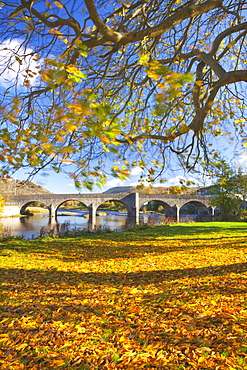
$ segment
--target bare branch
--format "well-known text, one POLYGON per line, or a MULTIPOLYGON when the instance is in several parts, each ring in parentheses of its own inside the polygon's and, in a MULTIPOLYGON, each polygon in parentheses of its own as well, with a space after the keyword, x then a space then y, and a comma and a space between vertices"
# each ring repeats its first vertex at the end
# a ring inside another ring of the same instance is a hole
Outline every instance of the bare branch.
POLYGON ((89 47, 100 45, 104 40, 112 41, 120 45, 124 45, 142 40, 146 37, 153 38, 157 37, 163 34, 168 30, 178 23, 186 19, 196 17, 204 13, 206 13, 221 6, 223 0, 208 0, 201 4, 197 5, 190 5, 182 7, 175 13, 162 22, 158 25, 153 27, 149 27, 140 31, 136 31, 127 33, 121 33, 115 32, 109 29, 103 22, 99 16, 94 4, 94 0, 85 0, 89 12, 95 24, 104 37, 103 39, 101 38, 93 40, 88 40, 84 43, 89 47))

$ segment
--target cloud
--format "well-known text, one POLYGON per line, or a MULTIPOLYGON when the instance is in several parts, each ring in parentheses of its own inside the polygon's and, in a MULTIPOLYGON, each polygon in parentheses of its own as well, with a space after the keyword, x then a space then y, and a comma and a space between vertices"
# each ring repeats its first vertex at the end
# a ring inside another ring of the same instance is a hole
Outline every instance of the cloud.
MULTIPOLYGON (((137 175, 139 178, 139 175, 143 172, 141 168, 137 166, 132 169, 130 178, 126 181, 115 178, 109 180, 101 190, 101 191, 105 191, 111 188, 119 186, 137 186, 141 184, 138 180, 137 175)), ((196 187, 197 186, 201 185, 200 179, 197 179, 190 176, 191 177, 187 177, 179 175, 177 176, 169 178, 166 182, 160 183, 158 182, 151 185, 154 187, 167 187, 176 185, 181 186, 180 180, 189 181, 190 181, 194 183, 196 187)), ((141 183, 145 186, 150 186, 150 184, 147 180, 147 178, 142 178, 142 182, 141 183)))
POLYGON ((181 185, 180 181, 184 181, 186 183, 188 181, 193 182, 196 184, 194 185, 199 185, 200 181, 199 180, 192 177, 177 176, 172 178, 171 178, 164 183, 163 186, 173 186, 177 185, 179 186, 181 185))
POLYGON ((130 183, 129 185, 132 186, 137 186, 141 184, 145 186, 150 186, 150 184, 146 179, 142 179, 141 183, 140 181, 135 181, 130 183))
POLYGON ((180 185, 180 181, 183 180, 187 180, 182 176, 178 176, 171 178, 164 183, 165 186, 169 186, 180 185))
POLYGON ((106 183, 102 190, 104 191, 110 188, 120 186, 135 186, 139 184, 137 180, 133 179, 137 176, 139 177, 139 175, 144 171, 139 167, 137 166, 133 168, 130 173, 130 177, 127 181, 116 178, 113 178, 106 183), (129 182, 132 181, 134 182, 129 182))
MULTIPOLYGON (((181 186, 180 180, 181 182, 181 180, 185 182, 188 181, 194 182, 196 186, 197 185, 201 182, 199 180, 192 177, 185 177, 180 175, 179 177, 179 175, 171 178, 162 183, 157 182, 151 185, 154 187, 165 187, 174 186, 176 185, 181 186)), ((150 183, 145 179, 146 178, 142 179, 142 184, 145 186, 150 186, 150 183)), ((140 182, 136 181, 134 181, 129 184, 129 185, 134 186, 136 186, 140 184, 140 182)))
POLYGON ((247 155, 245 154, 241 154, 238 160, 236 161, 241 165, 245 165, 246 167, 247 163, 247 155))
POLYGON ((135 167, 131 170, 131 176, 137 176, 141 175, 143 171, 140 167, 137 166, 135 167))
MULTIPOLYGON (((151 186, 156 187, 167 187, 176 185, 181 186, 180 180, 186 181, 190 181, 194 183, 199 186, 200 180, 192 177, 186 177, 181 175, 177 175, 177 176, 169 178, 165 182, 161 183, 160 182, 156 182, 151 186)), ((139 167, 137 166, 132 169, 131 174, 130 181, 127 185, 136 186, 140 185, 140 182, 135 178, 133 177, 141 175, 144 171, 139 167)), ((150 186, 150 184, 147 177, 143 177, 141 183, 145 186, 150 186)), ((246 159, 247 161, 247 157, 246 155, 246 159)))
POLYGON ((119 186, 123 186, 127 185, 126 181, 115 178, 111 180, 107 182, 108 183, 104 186, 104 190, 109 188, 119 186))
POLYGON ((22 45, 22 41, 17 39, 12 40, 7 40, 3 42, 0 46, 0 86, 5 88, 17 83, 19 86, 24 84, 28 78, 30 85, 32 85, 40 78, 38 72, 41 62, 41 60, 38 61, 33 54, 33 50, 30 48, 23 49, 22 45), (27 76, 27 71, 31 75, 27 76))

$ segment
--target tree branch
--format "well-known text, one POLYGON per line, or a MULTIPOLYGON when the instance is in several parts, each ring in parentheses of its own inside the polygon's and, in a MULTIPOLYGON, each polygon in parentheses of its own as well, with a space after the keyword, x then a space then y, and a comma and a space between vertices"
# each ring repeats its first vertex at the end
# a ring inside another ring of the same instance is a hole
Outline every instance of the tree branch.
POLYGON ((245 22, 238 25, 234 26, 233 26, 225 30, 217 36, 213 42, 212 47, 209 54, 211 55, 215 55, 218 49, 220 44, 224 38, 234 33, 238 32, 242 30, 247 30, 247 22, 245 22))
POLYGON ((79 23, 73 18, 67 19, 61 18, 57 16, 58 19, 54 21, 49 20, 42 14, 33 7, 33 1, 29 1, 21 0, 22 4, 13 11, 10 16, 13 18, 19 13, 25 9, 27 9, 45 25, 51 28, 66 26, 68 26, 74 30, 77 36, 78 35, 79 36, 81 31, 79 23))
POLYGON ((93 21, 98 30, 106 39, 115 43, 117 43, 121 40, 122 36, 121 33, 113 31, 107 26, 105 24, 101 18, 100 17, 97 11, 93 0, 84 0, 91 18, 93 21))
POLYGON ((236 71, 226 72, 224 76, 219 80, 215 84, 209 95, 209 96, 205 105, 202 109, 198 110, 193 119, 191 123, 186 127, 188 128, 186 132, 184 130, 180 131, 179 129, 175 132, 170 133, 166 135, 145 134, 145 133, 132 137, 129 136, 128 139, 123 140, 121 139, 117 140, 121 143, 128 144, 130 143, 133 144, 138 141, 144 139, 152 139, 161 141, 165 143, 172 141, 177 138, 183 135, 191 130, 196 134, 200 132, 203 127, 204 121, 208 113, 212 106, 214 100, 220 88, 221 87, 229 84, 234 83, 241 81, 247 82, 247 70, 236 71))
POLYGON ((94 4, 94 0, 85 0, 88 10, 92 19, 96 26, 103 36, 103 37, 85 41, 85 44, 89 47, 100 45, 104 41, 108 40, 119 44, 119 46, 142 40, 146 37, 154 38, 161 35, 168 30, 178 23, 186 19, 196 17, 202 14, 210 11, 217 8, 220 8, 222 4, 222 0, 208 0, 201 4, 197 5, 190 5, 182 7, 173 14, 163 21, 158 25, 153 27, 149 27, 140 31, 136 31, 127 33, 120 33, 113 31, 108 27, 104 23, 99 16, 94 4))

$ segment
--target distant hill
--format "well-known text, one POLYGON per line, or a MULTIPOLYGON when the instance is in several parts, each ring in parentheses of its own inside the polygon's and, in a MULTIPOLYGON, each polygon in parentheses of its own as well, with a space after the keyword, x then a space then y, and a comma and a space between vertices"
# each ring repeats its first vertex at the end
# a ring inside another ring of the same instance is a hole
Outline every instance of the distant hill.
POLYGON ((1 195, 6 198, 9 195, 19 195, 38 194, 48 194, 52 192, 50 192, 41 186, 29 181, 24 180, 10 179, 0 179, 0 195, 1 195))
MULTIPOLYGON (((153 194, 170 194, 180 194, 175 192, 174 193, 174 188, 176 188, 176 186, 164 187, 160 186, 150 187, 146 187, 142 188, 134 186, 118 186, 109 189, 103 193, 114 193, 129 192, 127 193, 135 192, 153 194)), ((197 193, 197 191, 201 189, 200 187, 191 187, 181 192, 185 194, 197 193)), ((205 195, 203 192, 201 195, 205 195)), ((179 185, 178 188, 180 188, 179 185)))
POLYGON ((133 186, 118 186, 109 189, 103 193, 114 193, 129 192, 127 193, 136 192, 143 193, 158 194, 166 191, 170 188, 168 187, 147 187, 141 188, 133 186))
POLYGON ((111 188, 103 192, 104 193, 115 193, 130 192, 134 192, 136 191, 136 187, 130 186, 118 186, 111 188))

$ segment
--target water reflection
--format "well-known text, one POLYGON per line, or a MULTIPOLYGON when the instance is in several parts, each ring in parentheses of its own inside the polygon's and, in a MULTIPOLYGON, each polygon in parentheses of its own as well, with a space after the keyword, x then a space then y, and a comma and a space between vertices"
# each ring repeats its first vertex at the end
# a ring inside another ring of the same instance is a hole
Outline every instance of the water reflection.
MULTIPOLYGON (((66 215, 65 209, 58 213, 57 219, 49 219, 48 214, 42 215, 38 215, 27 217, 16 217, 4 218, 0 219, 0 232, 4 234, 4 235, 23 236, 27 239, 31 239, 52 228, 56 229, 58 225, 62 225, 66 224, 70 230, 75 229, 88 229, 89 225, 88 222, 88 218, 84 218, 84 214, 87 212, 80 211, 82 212, 76 211, 74 216, 70 210, 70 215, 66 215)), ((126 214, 117 214, 107 214, 104 216, 97 216, 97 228, 115 230, 124 230, 129 224, 134 224, 133 219, 129 219, 126 214)))
MULTIPOLYGON (((27 239, 31 239, 43 234, 47 234, 49 230, 53 229, 55 231, 61 229, 61 225, 66 225, 70 230, 87 229, 89 228, 88 218, 84 218, 86 211, 76 210, 59 210, 56 221, 55 218, 49 219, 48 214, 42 215, 38 215, 27 217, 13 217, 0 219, 0 232, 5 235, 22 236, 27 239)), ((104 216, 102 215, 97 216, 96 225, 97 229, 123 230, 127 228, 135 225, 134 219, 127 217, 127 213, 121 213, 112 211, 106 213, 104 216)), ((140 222, 145 223, 150 223, 155 224, 162 220, 158 215, 152 214, 142 214, 140 217, 140 222)))
POLYGON ((16 217, 4 218, 0 219, 0 232, 4 234, 4 235, 23 236, 27 239, 30 239, 38 235, 39 235, 40 229, 43 227, 47 227, 49 223, 49 218, 47 215, 46 217, 40 216, 33 216, 29 217, 19 217, 21 218, 16 217))
MULTIPOLYGON (((20 217, 0 218, 0 233, 5 235, 22 236, 27 239, 35 238, 41 234, 43 235, 48 234, 49 229, 55 232, 65 225, 69 230, 90 229, 88 218, 83 218, 87 213, 86 211, 78 210, 63 210, 58 210, 58 215, 56 221, 54 218, 49 219, 48 214, 42 215, 38 215, 27 217, 20 217)), ((107 229, 119 231, 135 225, 135 222, 133 218, 129 218, 126 213, 122 213, 115 211, 107 211, 104 216, 102 215, 97 216, 96 221, 96 228, 104 230, 107 229)), ((153 213, 142 213, 140 216, 140 223, 149 224, 153 225, 165 222, 166 218, 167 217, 153 213)), ((198 215, 190 215, 194 217, 198 215)))

